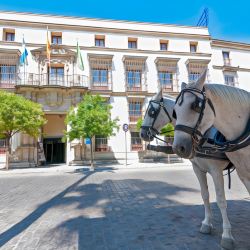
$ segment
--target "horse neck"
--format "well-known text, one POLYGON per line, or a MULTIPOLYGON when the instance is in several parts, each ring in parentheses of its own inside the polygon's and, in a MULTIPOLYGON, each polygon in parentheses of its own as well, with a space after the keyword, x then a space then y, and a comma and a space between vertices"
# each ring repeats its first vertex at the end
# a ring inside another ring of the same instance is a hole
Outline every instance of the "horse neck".
POLYGON ((217 129, 225 136, 227 140, 233 140, 239 137, 244 131, 249 118, 249 107, 242 106, 238 105, 231 105, 227 102, 223 101, 219 96, 212 96, 208 88, 208 90, 206 90, 207 97, 211 100, 215 109, 215 111, 216 117, 215 115, 213 126, 217 129))
POLYGON ((173 110, 175 105, 175 100, 172 99, 167 97, 163 97, 163 101, 164 105, 168 112, 171 118, 173 119, 172 114, 173 114, 173 110))

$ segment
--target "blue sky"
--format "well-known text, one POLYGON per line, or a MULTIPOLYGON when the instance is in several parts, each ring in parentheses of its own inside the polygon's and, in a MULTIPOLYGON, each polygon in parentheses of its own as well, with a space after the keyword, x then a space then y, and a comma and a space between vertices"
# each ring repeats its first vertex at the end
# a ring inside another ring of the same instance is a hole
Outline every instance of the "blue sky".
POLYGON ((167 0, 163 1, 155 0, 146 0, 142 1, 136 0, 128 0, 124 1, 120 0, 67 0, 45 0, 41 1, 37 0, 34 1, 0 0, 0 9, 4 10, 54 14, 80 16, 85 17, 116 19, 139 21, 157 22, 171 24, 196 25, 202 12, 205 7, 209 7, 209 30, 213 38, 245 42, 250 43, 250 0, 226 0, 228 1, 220 0, 184 0, 167 0))

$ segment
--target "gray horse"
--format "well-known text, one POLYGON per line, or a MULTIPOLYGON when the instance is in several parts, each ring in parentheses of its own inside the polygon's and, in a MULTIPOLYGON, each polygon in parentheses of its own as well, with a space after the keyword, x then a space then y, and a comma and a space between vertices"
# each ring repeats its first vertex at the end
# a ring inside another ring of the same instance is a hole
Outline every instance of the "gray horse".
POLYGON ((225 152, 227 156, 234 165, 238 174, 250 194, 250 106, 250 93, 244 90, 234 87, 217 84, 205 84, 206 74, 205 70, 195 83, 187 85, 181 92, 174 109, 176 117, 176 130, 174 138, 173 148, 177 154, 184 158, 191 159, 194 155, 195 148, 201 146, 202 138, 207 130, 213 126, 221 132, 225 136, 225 140, 216 142, 216 147, 225 152))
MULTIPOLYGON (((201 195, 204 203, 205 211, 205 217, 201 225, 200 232, 207 234, 211 233, 212 226, 211 219, 212 216, 210 207, 208 186, 207 183, 207 172, 212 176, 215 187, 216 193, 216 199, 222 215, 223 223, 223 231, 221 243, 221 246, 226 249, 233 249, 234 245, 234 240, 231 231, 231 225, 228 218, 227 213, 227 204, 225 196, 224 186, 223 171, 229 163, 229 161, 225 160, 206 159, 204 158, 194 157, 191 161, 194 171, 198 179, 200 185, 201 191, 201 195)), ((175 104, 175 100, 171 98, 163 97, 161 91, 155 96, 153 97, 150 103, 144 118, 142 126, 140 133, 143 140, 147 141, 151 141, 155 138, 153 137, 161 128, 172 120, 173 109, 175 104), (160 105, 161 101, 163 105, 160 105)), ((173 122, 174 126, 175 124, 174 120, 173 122)))

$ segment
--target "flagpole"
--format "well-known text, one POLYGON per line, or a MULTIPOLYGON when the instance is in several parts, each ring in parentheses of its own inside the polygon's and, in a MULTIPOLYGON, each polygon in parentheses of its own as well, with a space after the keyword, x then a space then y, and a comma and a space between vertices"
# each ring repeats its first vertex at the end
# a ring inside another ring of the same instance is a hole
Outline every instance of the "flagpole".
POLYGON ((48 61, 48 70, 47 68, 48 74, 48 83, 47 83, 49 86, 50 76, 50 50, 49 46, 50 48, 49 40, 48 25, 47 27, 47 38, 46 49, 48 61))
MULTIPOLYGON (((26 66, 25 68, 26 64, 25 66, 26 62, 25 59, 23 63, 24 65, 24 86, 26 83, 26 66)), ((24 33, 23 36, 23 40, 22 45, 24 42, 24 33)), ((25 53, 25 51, 22 52, 25 53)), ((24 46, 23 44, 22 46, 24 46)), ((24 51, 24 48, 23 49, 24 51)))
MULTIPOLYGON (((78 41, 78 37, 77 40, 77 51, 78 49, 78 45, 79 47, 78 41)), ((76 68, 76 76, 77 74, 77 66, 76 68)))

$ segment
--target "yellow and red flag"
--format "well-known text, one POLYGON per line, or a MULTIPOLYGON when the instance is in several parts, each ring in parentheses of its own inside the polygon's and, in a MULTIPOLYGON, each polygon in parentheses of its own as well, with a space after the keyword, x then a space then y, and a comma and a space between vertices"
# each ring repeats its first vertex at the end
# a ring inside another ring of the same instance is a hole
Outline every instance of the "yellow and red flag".
POLYGON ((46 47, 46 51, 48 62, 49 66, 50 64, 50 59, 51 49, 51 45, 49 39, 49 35, 48 26, 47 29, 47 38, 46 47))

